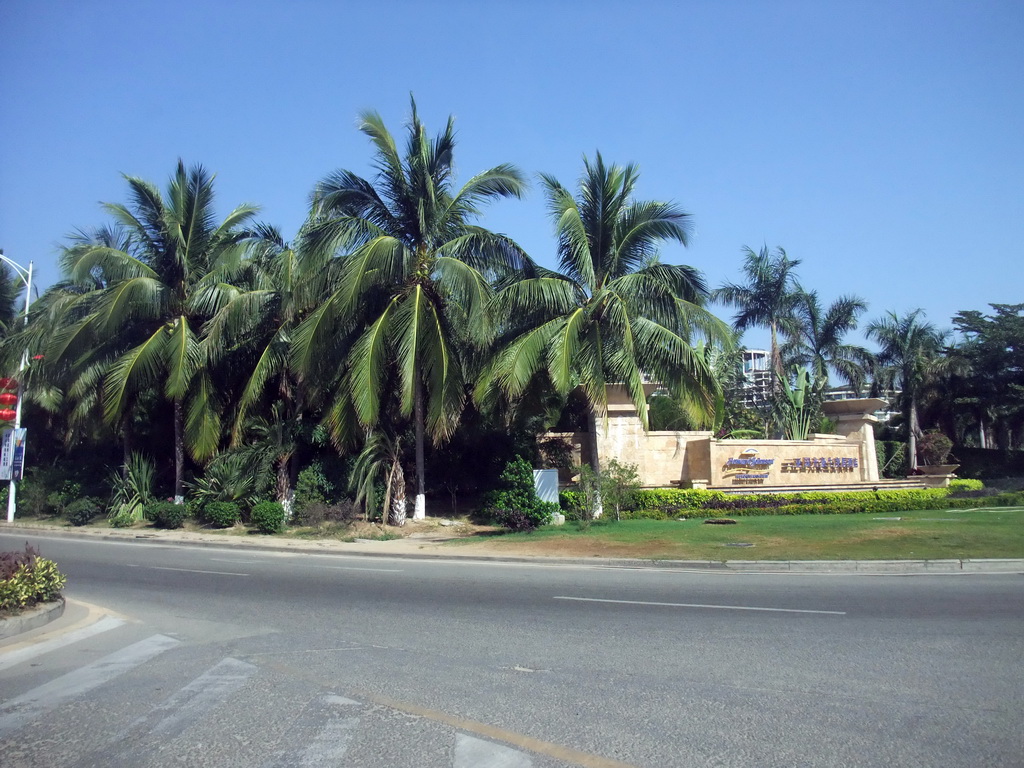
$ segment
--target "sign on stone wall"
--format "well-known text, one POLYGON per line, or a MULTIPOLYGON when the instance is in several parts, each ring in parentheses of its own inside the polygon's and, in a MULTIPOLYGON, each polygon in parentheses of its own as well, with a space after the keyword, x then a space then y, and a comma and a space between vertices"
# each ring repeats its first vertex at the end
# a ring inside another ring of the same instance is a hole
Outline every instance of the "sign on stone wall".
POLYGON ((845 441, 834 441, 813 444, 808 441, 761 441, 755 446, 734 441, 723 440, 712 443, 712 486, 795 486, 851 483, 863 481, 860 445, 845 441))

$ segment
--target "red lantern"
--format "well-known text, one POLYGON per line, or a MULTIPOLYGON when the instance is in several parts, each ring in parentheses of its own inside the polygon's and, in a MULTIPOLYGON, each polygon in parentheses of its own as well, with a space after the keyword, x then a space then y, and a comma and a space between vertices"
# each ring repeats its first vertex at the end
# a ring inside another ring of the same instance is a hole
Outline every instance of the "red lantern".
POLYGON ((16 391, 18 388, 18 383, 14 378, 4 377, 0 379, 0 391, 16 391))
POLYGON ((3 408, 5 409, 0 409, 0 421, 14 421, 17 415, 15 410, 7 408, 3 408))
POLYGON ((10 392, 0 393, 0 405, 13 407, 17 404, 18 400, 17 394, 10 392))

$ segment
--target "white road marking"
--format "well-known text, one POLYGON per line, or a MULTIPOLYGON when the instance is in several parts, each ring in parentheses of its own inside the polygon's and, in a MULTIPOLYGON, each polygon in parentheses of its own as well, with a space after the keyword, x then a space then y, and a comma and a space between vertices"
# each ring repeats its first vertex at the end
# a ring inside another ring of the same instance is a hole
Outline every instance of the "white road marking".
POLYGON ((158 735, 164 739, 176 737, 192 724, 199 720, 241 686, 258 668, 254 665, 230 657, 224 659, 163 702, 133 724, 133 728, 143 727, 146 733, 158 735))
POLYGON ((27 692, 5 703, 0 710, 0 735, 4 735, 30 723, 41 715, 66 701, 80 696, 146 662, 164 652, 179 645, 179 641, 164 635, 155 635, 106 656, 27 692))
POLYGON ((0 650, 0 670, 6 669, 41 655, 94 635, 122 626, 126 622, 121 619, 105 616, 96 623, 38 643, 7 652, 0 650))
POLYGON ((313 740, 301 753, 296 768, 326 768, 339 765, 346 753, 353 734, 356 730, 360 722, 359 716, 329 721, 320 728, 313 740))
POLYGON ((205 570, 170 567, 151 566, 147 566, 136 564, 124 564, 128 567, 134 567, 159 570, 205 574, 235 576, 248 576, 251 574, 236 572, 229 572, 205 570))
POLYGON ((342 763, 354 734, 358 728, 361 718, 351 716, 351 708, 363 706, 360 702, 341 696, 329 694, 317 699, 290 728, 289 743, 283 746, 263 768, 334 768, 342 763), (339 707, 347 709, 348 717, 337 717, 339 707))
POLYGON ((310 566, 320 569, 355 571, 362 571, 385 572, 400 573, 404 571, 401 569, 390 569, 365 567, 343 566, 310 566))
POLYGON ((638 601, 592 598, 567 596, 554 596, 553 599, 587 602, 668 607, 730 610, 764 612, 774 612, 831 615, 846 615, 846 611, 835 611, 800 609, 723 605, 675 603, 644 601, 638 601))
POLYGON ((532 760, 527 754, 496 743, 461 734, 457 734, 453 768, 531 768, 532 760))

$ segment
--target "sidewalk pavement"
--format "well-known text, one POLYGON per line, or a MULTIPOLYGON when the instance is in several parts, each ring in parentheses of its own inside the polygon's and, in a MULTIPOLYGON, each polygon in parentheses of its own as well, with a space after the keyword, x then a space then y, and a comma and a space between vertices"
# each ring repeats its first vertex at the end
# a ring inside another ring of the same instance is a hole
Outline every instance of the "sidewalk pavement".
POLYGON ((142 543, 177 544, 230 549, 387 557, 398 557, 515 563, 582 565, 613 568, 653 568, 748 573, 820 573, 876 575, 961 573, 1024 573, 1024 559, 863 560, 843 561, 752 560, 694 561, 589 557, 560 557, 482 552, 472 547, 443 546, 462 537, 450 535, 442 527, 437 534, 415 533, 407 537, 388 540, 357 539, 353 541, 288 539, 254 534, 244 536, 176 530, 78 528, 0 522, 0 532, 13 535, 17 532, 46 534, 69 538, 132 540, 142 543))

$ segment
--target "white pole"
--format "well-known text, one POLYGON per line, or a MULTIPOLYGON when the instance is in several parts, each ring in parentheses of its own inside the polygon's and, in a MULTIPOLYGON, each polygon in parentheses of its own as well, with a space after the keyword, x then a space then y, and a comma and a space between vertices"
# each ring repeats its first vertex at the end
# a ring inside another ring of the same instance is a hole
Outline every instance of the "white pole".
MULTIPOLYGON (((28 365, 28 352, 26 348, 23 353, 19 369, 18 380, 18 398, 15 411, 14 431, 20 428, 24 388, 23 375, 28 365)), ((7 522, 13 522, 15 517, 17 484, 12 471, 12 475, 9 485, 7 512, 7 522)), ((31 260, 24 278, 26 287, 26 293, 24 323, 27 327, 29 307, 31 300, 31 287, 33 267, 31 260)), ((0 250, 0 259, 15 266, 10 260, 3 257, 0 250)), ((12 455, 14 448, 14 441, 12 438, 11 445, 12 455)))

